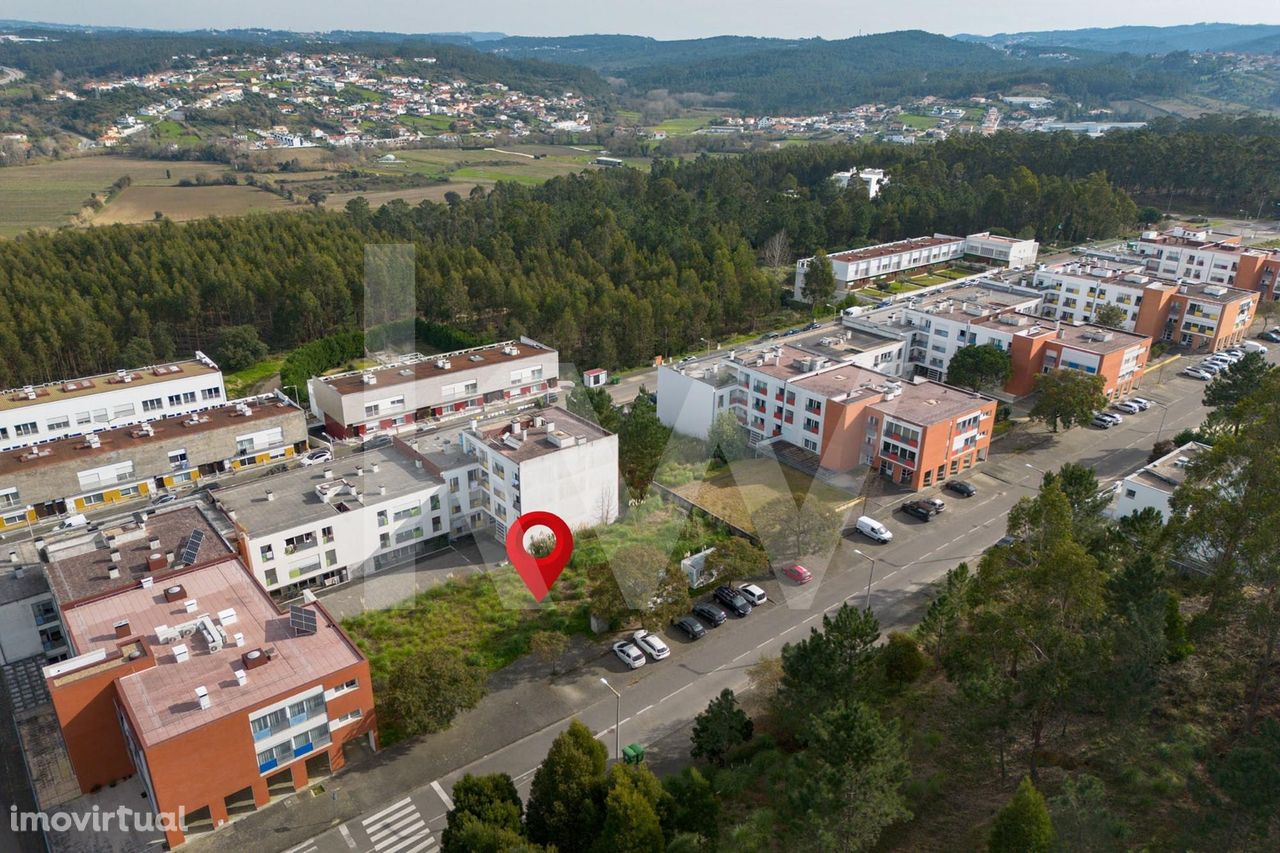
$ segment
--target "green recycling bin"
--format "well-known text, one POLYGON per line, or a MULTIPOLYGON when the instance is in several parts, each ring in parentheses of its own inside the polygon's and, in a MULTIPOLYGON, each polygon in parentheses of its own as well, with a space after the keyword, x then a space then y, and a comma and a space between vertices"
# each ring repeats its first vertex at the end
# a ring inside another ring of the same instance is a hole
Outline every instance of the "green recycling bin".
POLYGON ((622 751, 624 764, 639 764, 643 762, 645 753, 644 747, 641 744, 633 743, 626 746, 622 751))

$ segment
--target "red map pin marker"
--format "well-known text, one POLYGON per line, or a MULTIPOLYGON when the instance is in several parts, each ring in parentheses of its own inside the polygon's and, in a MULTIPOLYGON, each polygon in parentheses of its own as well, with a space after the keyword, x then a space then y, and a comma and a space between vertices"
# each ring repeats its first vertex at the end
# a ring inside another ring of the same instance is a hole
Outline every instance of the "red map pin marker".
POLYGON ((519 516, 508 529, 506 540, 506 548, 510 560, 536 601, 542 602, 570 559, 573 549, 573 536, 566 522, 552 512, 534 511, 519 516), (555 546, 552 552, 544 557, 535 557, 527 551, 524 545, 525 534, 531 529, 539 526, 549 528, 554 536, 555 546))

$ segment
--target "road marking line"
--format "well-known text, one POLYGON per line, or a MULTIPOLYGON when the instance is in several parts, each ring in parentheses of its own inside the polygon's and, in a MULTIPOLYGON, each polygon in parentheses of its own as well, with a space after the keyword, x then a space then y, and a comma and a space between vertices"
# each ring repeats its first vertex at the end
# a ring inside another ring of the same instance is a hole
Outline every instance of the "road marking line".
POLYGON ((421 828, 424 824, 423 818, 416 810, 383 825, 375 832, 369 832, 370 840, 378 847, 381 843, 402 838, 409 833, 421 828))
POLYGON ((378 853, 409 853, 408 848, 413 845, 417 845, 420 847, 422 842, 429 844, 433 842, 433 838, 428 830, 426 837, 421 835, 406 839, 402 841, 394 846, 378 851, 378 853))
POLYGON ((341 824, 338 828, 341 835, 349 848, 355 849, 357 845, 349 830, 345 824, 341 824))
POLYGON ((651 705, 646 706, 638 711, 636 712, 635 716, 638 716, 653 708, 653 704, 649 704, 651 705))
POLYGON ((434 780, 429 784, 440 798, 448 810, 452 811, 454 808, 454 804, 451 798, 445 791, 438 780, 434 780))
POLYGON ((407 797, 362 820, 362 824, 366 826, 377 819, 391 812, 404 807, 406 804, 410 804, 411 798, 407 797))

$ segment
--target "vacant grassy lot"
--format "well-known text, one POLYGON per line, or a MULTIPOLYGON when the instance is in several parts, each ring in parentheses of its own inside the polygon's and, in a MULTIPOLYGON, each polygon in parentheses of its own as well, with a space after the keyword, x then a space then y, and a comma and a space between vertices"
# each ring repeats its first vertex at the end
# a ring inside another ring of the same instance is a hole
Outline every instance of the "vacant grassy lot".
POLYGON ((897 117, 901 122, 911 128, 921 130, 929 129, 938 125, 940 120, 936 117, 927 116, 912 114, 901 114, 897 117))
MULTIPOLYGON (((270 358, 237 372, 225 374, 224 379, 228 399, 246 395, 265 380, 279 373, 284 358, 270 358)), ((286 393, 296 393, 291 390, 286 393)))
MULTIPOLYGON (((222 164, 146 160, 112 155, 103 155, 78 158, 29 166, 0 168, 0 236, 13 236, 34 228, 57 228, 68 224, 79 213, 81 203, 93 192, 103 193, 118 178, 127 175, 132 179, 131 191, 152 187, 172 187, 180 178, 190 178, 202 173, 212 176, 220 175, 227 170, 222 164)), ((150 218, 155 207, 147 211, 146 218, 150 218)))
POLYGON ((176 222, 212 216, 232 216, 257 211, 279 210, 284 208, 303 209, 298 205, 292 204, 276 195, 249 186, 141 187, 135 185, 128 188, 92 219, 95 224, 135 223, 153 221, 157 210, 176 222))
POLYGON ((689 134, 699 129, 708 126, 714 117, 712 114, 708 114, 667 119, 652 129, 670 135, 678 135, 689 134))
POLYGON ((841 513, 857 499, 801 472, 770 459, 736 461, 724 472, 708 479, 689 483, 674 490, 677 494, 710 513, 746 531, 754 532, 751 513, 783 494, 782 485, 802 508, 805 500, 814 500, 841 513))

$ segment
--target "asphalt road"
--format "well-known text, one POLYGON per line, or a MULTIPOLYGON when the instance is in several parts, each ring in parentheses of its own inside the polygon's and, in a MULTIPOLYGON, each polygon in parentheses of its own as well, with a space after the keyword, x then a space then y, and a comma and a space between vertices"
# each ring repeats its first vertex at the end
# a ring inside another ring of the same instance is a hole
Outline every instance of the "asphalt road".
MULTIPOLYGON (((967 500, 947 493, 948 510, 927 524, 881 509, 873 513, 896 534, 893 543, 879 546, 863 538, 842 542, 828 567, 809 565, 817 577, 805 588, 774 580, 763 584, 771 600, 744 619, 732 619, 694 644, 669 634, 670 658, 630 671, 610 655, 590 665, 574 715, 592 729, 614 754, 615 742, 653 744, 686 726, 724 687, 738 691, 747 685, 747 670, 762 657, 777 655, 784 644, 804 637, 825 612, 847 601, 862 605, 868 597, 884 631, 914 622, 927 600, 930 585, 959 562, 976 557, 1005 533, 1005 516, 1018 499, 1035 493, 1043 472, 1070 460, 1091 466, 1105 485, 1142 466, 1159 429, 1166 437, 1201 423, 1207 411, 1200 405, 1203 383, 1176 375, 1177 362, 1142 388, 1142 395, 1160 404, 1107 431, 1079 428, 1053 436, 1045 434, 1037 446, 1019 451, 1000 441, 989 461, 968 477, 980 492, 967 500), (620 704, 599 679, 606 678, 622 695, 620 704), (615 716, 621 716, 621 736, 614 737, 615 716)), ((567 719, 545 726, 413 790, 387 791, 359 816, 289 850, 293 853, 429 853, 436 848, 450 803, 447 792, 464 773, 507 772, 525 796, 535 770, 555 737, 567 726, 567 719)))

